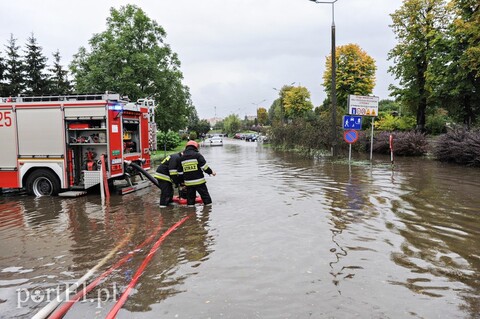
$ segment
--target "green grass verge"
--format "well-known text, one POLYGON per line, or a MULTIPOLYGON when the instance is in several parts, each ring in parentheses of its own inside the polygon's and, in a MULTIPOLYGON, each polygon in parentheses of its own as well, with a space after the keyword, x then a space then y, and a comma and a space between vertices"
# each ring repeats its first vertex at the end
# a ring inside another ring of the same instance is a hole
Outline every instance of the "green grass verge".
POLYGON ((168 150, 165 152, 164 150, 160 150, 154 151, 151 153, 151 161, 155 163, 157 163, 164 159, 167 156, 172 154, 177 153, 184 150, 186 142, 181 141, 183 142, 173 150, 168 150))

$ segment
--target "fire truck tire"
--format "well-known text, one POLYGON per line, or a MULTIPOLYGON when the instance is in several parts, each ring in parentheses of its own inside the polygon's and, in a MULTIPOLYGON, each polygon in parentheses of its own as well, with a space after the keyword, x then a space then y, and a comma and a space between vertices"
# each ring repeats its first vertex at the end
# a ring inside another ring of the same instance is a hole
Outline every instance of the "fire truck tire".
POLYGON ((26 184, 27 193, 38 197, 43 196, 53 196, 58 195, 61 187, 60 182, 57 176, 51 171, 47 169, 38 169, 33 172, 29 175, 27 179, 26 184))

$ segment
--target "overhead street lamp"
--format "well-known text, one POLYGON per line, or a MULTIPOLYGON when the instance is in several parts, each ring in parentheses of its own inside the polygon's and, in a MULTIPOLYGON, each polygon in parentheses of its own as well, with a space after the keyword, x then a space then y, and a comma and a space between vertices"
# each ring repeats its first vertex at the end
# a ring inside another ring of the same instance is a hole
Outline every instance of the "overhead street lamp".
POLYGON ((263 100, 257 103, 252 102, 251 104, 255 105, 257 110, 258 108, 258 106, 262 103, 266 101, 266 99, 263 99, 263 100))
POLYGON ((331 80, 331 89, 332 111, 332 156, 337 156, 337 144, 336 121, 336 109, 337 105, 336 84, 336 66, 335 59, 336 61, 335 52, 335 34, 334 11, 334 4, 339 0, 325 1, 309 0, 319 4, 332 4, 332 15, 331 38, 331 69, 332 73, 331 80))
MULTIPOLYGON (((287 85, 284 86, 292 86, 297 82, 293 82, 287 85)), ((282 90, 280 90, 276 88, 272 88, 275 90, 280 92, 282 90)))

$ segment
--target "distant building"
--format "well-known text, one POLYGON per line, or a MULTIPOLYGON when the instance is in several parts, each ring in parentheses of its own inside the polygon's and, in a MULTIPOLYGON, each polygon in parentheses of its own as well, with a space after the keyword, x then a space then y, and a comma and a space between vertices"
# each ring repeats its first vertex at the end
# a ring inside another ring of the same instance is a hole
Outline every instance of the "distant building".
POLYGON ((209 122, 209 123, 211 127, 213 127, 219 122, 223 120, 223 118, 215 117, 211 118, 206 120, 209 122))

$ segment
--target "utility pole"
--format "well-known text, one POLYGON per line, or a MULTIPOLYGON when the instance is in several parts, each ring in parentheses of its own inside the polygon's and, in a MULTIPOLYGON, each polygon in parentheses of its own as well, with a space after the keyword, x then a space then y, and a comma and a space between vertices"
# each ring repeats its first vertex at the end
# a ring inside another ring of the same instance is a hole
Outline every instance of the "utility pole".
POLYGON ((332 14, 331 37, 331 68, 332 72, 331 79, 331 90, 332 112, 332 135, 331 148, 332 156, 337 156, 337 140, 336 117, 337 100, 336 87, 336 60, 335 39, 336 35, 335 33, 334 10, 334 4, 339 0, 325 1, 310 0, 310 1, 321 4, 332 4, 332 14))

